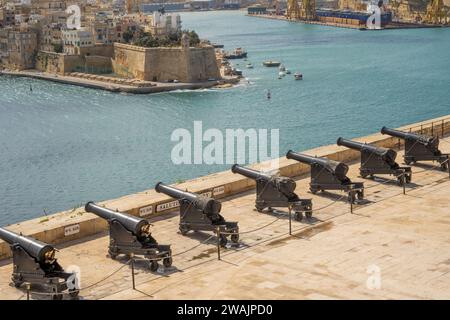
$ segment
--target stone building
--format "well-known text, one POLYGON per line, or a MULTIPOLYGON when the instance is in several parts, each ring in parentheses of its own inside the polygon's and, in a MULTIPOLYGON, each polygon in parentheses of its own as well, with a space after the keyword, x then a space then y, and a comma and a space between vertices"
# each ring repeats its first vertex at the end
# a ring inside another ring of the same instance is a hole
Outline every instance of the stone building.
POLYGON ((167 35, 171 33, 175 33, 181 31, 181 19, 179 14, 169 14, 158 12, 153 12, 152 20, 149 27, 145 29, 154 35, 167 35))
POLYGON ((181 82, 189 83, 205 81, 212 79, 218 79, 221 77, 215 54, 215 50, 212 46, 194 47, 189 47, 189 43, 185 43, 182 47, 168 47, 148 48, 116 43, 114 45, 113 69, 116 74, 129 78, 134 78, 147 81, 155 81, 164 82, 177 80, 181 82))
POLYGON ((80 55, 83 48, 89 48, 94 46, 95 42, 93 36, 91 32, 86 30, 81 29, 79 30, 62 30, 62 39, 63 43, 64 53, 71 55, 80 55))
POLYGON ((27 69, 34 68, 35 64, 35 58, 37 51, 37 36, 36 31, 25 28, 21 28, 14 30, 8 30, 7 41, 7 53, 6 64, 9 68, 21 70, 27 69))

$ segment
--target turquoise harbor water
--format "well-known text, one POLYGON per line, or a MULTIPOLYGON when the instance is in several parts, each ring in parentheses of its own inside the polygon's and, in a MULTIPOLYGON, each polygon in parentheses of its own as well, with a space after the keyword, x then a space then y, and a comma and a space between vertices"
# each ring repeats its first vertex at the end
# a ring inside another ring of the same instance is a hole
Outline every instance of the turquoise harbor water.
POLYGON ((170 155, 174 143, 170 141, 171 132, 178 127, 192 130, 194 120, 202 120, 204 128, 280 128, 280 154, 290 149, 302 150, 335 142, 337 136, 354 137, 369 134, 379 130, 382 125, 397 126, 435 117, 450 113, 450 29, 426 29, 368 32, 267 20, 245 16, 242 12, 211 12, 207 13, 182 13, 183 27, 197 30, 201 37, 224 44, 228 50, 242 45, 249 53, 249 59, 256 67, 252 70, 243 69, 250 82, 231 89, 166 93, 155 95, 123 95, 27 79, 0 77, 0 225, 11 223, 75 207, 89 200, 99 201, 151 188, 158 181, 173 182, 226 169, 230 166, 172 165, 170 155), (261 62, 268 59, 281 60, 292 72, 301 71, 304 75, 304 81, 294 81, 292 76, 277 80, 277 70, 262 67, 261 62), (271 89, 272 99, 266 100, 266 90, 271 89))

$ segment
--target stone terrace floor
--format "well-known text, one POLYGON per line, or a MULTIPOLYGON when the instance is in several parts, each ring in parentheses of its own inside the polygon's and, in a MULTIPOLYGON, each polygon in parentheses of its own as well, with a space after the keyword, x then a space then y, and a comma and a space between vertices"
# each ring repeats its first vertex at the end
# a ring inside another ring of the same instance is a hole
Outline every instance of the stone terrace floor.
MULTIPOLYGON (((104 234, 59 246, 58 260, 62 266, 79 265, 81 270, 81 299, 446 299, 450 298, 450 176, 430 164, 413 167, 413 181, 406 189, 406 196, 397 184, 379 179, 366 181, 366 202, 355 207, 354 214, 350 214, 349 205, 341 192, 312 195, 308 191, 309 177, 304 176, 297 179, 297 191, 302 198, 312 198, 314 207, 323 209, 315 212, 312 221, 293 222, 293 236, 288 235, 288 220, 284 210, 273 214, 259 213, 253 210, 255 195, 253 191, 223 200, 222 214, 230 221, 239 221, 241 233, 261 227, 261 230, 241 235, 241 247, 222 250, 222 261, 217 260, 215 238, 202 243, 211 235, 202 233, 189 233, 187 237, 178 234, 178 217, 176 213, 153 219, 153 235, 162 244, 172 244, 174 264, 170 270, 159 269, 157 273, 151 273, 144 262, 136 261, 136 291, 131 288, 131 269, 124 258, 114 261, 106 257, 108 236, 104 234), (378 274, 381 287, 367 286, 378 274)), ((24 292, 8 285, 12 268, 11 260, 0 261, 0 299, 25 299, 24 292)), ((363 181, 358 176, 359 163, 354 163, 348 175, 356 181, 363 181)), ((441 142, 441 151, 450 152, 450 139, 441 142)), ((398 163, 402 162, 402 152, 398 152, 398 163)), ((34 299, 49 298, 31 294, 34 299)))

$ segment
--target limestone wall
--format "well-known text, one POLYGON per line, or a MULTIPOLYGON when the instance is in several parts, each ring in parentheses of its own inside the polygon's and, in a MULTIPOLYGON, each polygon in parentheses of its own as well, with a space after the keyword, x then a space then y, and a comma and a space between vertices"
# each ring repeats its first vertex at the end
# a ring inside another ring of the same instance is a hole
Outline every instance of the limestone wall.
MULTIPOLYGON (((42 218, 38 218, 6 227, 15 232, 20 232, 48 243, 57 244, 93 235, 107 230, 108 226, 104 220, 84 211, 84 207, 55 214, 42 218)), ((133 215, 145 217, 152 217, 163 214, 173 210, 169 204, 174 203, 173 199, 152 189, 101 203, 110 209, 126 212, 133 215)), ((215 198, 221 198, 237 194, 255 187, 255 182, 240 175, 234 174, 229 170, 190 180, 176 186, 182 189, 187 189, 193 192, 211 192, 215 198)), ((329 145, 302 152, 307 154, 327 157, 334 160, 348 162, 359 160, 359 152, 335 145, 329 145)), ((450 120, 447 116, 402 127, 400 130, 432 134, 450 133, 450 120)), ((309 166, 284 157, 280 159, 280 174, 287 176, 297 176, 309 173, 309 166)), ((373 144, 384 147, 398 147, 398 139, 376 133, 378 134, 371 135, 354 140, 373 144)), ((8 258, 11 254, 8 244, 0 240, 0 259, 8 258)), ((260 165, 256 164, 251 167, 258 169, 260 165)))
POLYGON ((192 48, 184 49, 180 47, 160 48, 145 48, 116 43, 114 53, 113 66, 114 72, 122 76, 127 77, 131 76, 141 80, 162 82, 172 80, 178 80, 181 82, 193 82, 206 81, 211 78, 220 79, 220 74, 213 47, 192 48))

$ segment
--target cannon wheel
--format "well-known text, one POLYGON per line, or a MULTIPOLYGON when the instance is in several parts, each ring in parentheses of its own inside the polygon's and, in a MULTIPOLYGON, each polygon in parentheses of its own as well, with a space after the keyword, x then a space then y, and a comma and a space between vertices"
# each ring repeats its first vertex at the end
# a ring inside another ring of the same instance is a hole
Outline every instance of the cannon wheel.
POLYGON ((232 234, 230 238, 233 243, 238 243, 239 241, 239 233, 235 233, 233 234, 232 234))
POLYGON ((220 235, 220 241, 219 239, 220 243, 220 246, 225 247, 228 241, 225 235, 220 235))
POLYGON ((181 225, 179 226, 179 230, 181 234, 181 235, 185 235, 189 232, 189 228, 187 226, 181 225))
POLYGON ((294 217, 295 220, 298 221, 302 221, 303 217, 303 216, 302 212, 295 212, 294 217))
POLYGON ((150 261, 149 262, 149 268, 151 272, 156 272, 158 270, 159 266, 158 262, 154 260, 150 261))
POLYGON ((355 193, 352 191, 351 190, 348 194, 348 202, 351 203, 355 203, 356 197, 355 193))
POLYGON ((78 298, 79 292, 79 290, 77 289, 69 289, 69 296, 74 299, 77 298, 78 298))
POLYGON ((173 261, 171 257, 167 257, 163 259, 163 266, 166 268, 170 268, 172 265, 173 261))
POLYGON ((411 175, 409 174, 405 176, 405 181, 407 184, 411 183, 411 175))
POLYGON ((363 200, 364 198, 364 191, 357 191, 357 196, 358 200, 363 200))
POLYGON ((399 186, 403 186, 405 183, 405 176, 403 175, 399 176, 397 178, 399 186))
POLYGON ((117 253, 110 250, 108 250, 108 255, 109 255, 111 259, 115 260, 116 259, 118 255, 117 253))
POLYGON ((60 294, 55 294, 51 296, 52 300, 63 300, 63 294, 59 293, 60 294))
POLYGON ((255 205, 255 207, 257 211, 257 212, 262 213, 264 208, 264 207, 257 205, 255 205))

